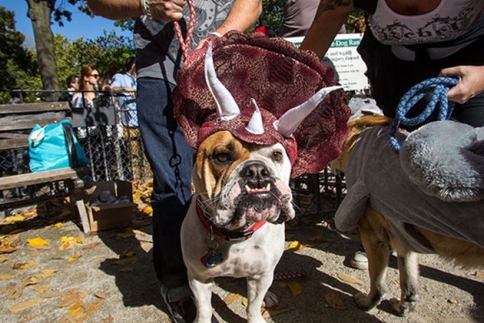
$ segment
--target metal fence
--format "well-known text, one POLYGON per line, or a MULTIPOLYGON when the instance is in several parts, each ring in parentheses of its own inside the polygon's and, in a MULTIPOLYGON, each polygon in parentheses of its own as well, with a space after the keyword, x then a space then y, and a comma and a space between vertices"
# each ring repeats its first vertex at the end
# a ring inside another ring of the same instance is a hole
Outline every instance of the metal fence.
MULTIPOLYGON (((90 163, 91 170, 90 181, 98 181, 123 180, 127 181, 148 179, 152 178, 152 173, 145 155, 145 151, 137 124, 136 111, 132 100, 127 100, 119 106, 117 97, 107 92, 98 94, 95 106, 89 109, 81 108, 73 108, 71 118, 74 131, 78 141, 83 148, 90 163)), ((344 195, 345 191, 345 184, 342 175, 334 174, 329 167, 319 174, 311 175, 304 175, 291 181, 295 204, 299 215, 313 214, 334 211, 344 195), (330 196, 331 204, 327 204, 328 199, 324 196, 330 196)), ((7 151, 0 151, 0 176, 25 173, 29 172, 29 153, 27 148, 7 151)), ((51 183, 46 187, 26 187, 4 192, 2 198, 26 199, 34 198, 43 192, 49 195, 57 194, 68 188, 62 183, 51 183)))
MULTIPOLYGON (((122 180, 130 181, 136 179, 152 178, 152 174, 145 154, 137 122, 133 123, 136 118, 136 108, 133 104, 133 99, 125 101, 121 106, 117 103, 118 98, 107 92, 98 94, 95 105, 92 109, 78 108, 71 108, 71 115, 67 115, 70 119, 77 139, 84 150, 91 166, 91 176, 93 181, 122 180)), ((4 176, 25 173, 29 172, 29 152, 27 147, 20 149, 4 150, 0 151, 0 175, 4 176)), ((30 131, 22 131, 26 134, 30 131)))

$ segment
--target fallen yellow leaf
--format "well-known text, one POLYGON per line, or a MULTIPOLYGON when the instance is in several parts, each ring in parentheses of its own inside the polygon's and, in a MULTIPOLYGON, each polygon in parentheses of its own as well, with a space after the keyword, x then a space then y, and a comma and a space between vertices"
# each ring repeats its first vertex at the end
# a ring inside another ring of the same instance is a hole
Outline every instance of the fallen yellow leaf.
POLYGON ((134 257, 129 257, 120 259, 114 262, 113 261, 113 265, 119 265, 134 264, 138 261, 136 256, 134 257))
POLYGON ((9 258, 5 256, 1 256, 0 259, 0 263, 1 263, 5 262, 9 260, 9 258))
POLYGON ((55 227, 62 227, 63 225, 63 223, 61 222, 59 222, 53 225, 55 227))
POLYGON ((356 278, 341 272, 339 272, 338 275, 339 278, 344 281, 348 283, 362 285, 362 281, 356 278))
POLYGON ((36 277, 40 279, 44 279, 46 278, 55 276, 58 270, 59 269, 41 269, 38 273, 33 276, 36 277))
POLYGON ((107 294, 104 292, 98 292, 93 295, 95 296, 102 299, 106 299, 107 294))
POLYGON ((290 243, 288 247, 289 250, 301 250, 305 248, 305 245, 300 243, 299 241, 294 241, 290 243))
POLYGON ((58 292, 53 291, 51 292, 47 292, 42 294, 41 297, 44 298, 53 298, 61 296, 62 295, 58 292))
POLYGON ((16 216, 11 216, 5 217, 4 221, 8 223, 10 223, 22 221, 26 218, 25 217, 21 215, 14 215, 16 216))
POLYGON ((482 272, 477 272, 477 271, 473 274, 477 277, 480 278, 484 278, 484 273, 482 272))
POLYGON ((17 304, 9 309, 10 313, 17 313, 36 306, 40 305, 43 301, 43 299, 41 298, 35 298, 28 300, 28 301, 17 304))
POLYGON ((33 288, 32 289, 37 292, 41 293, 45 293, 50 287, 49 285, 39 285, 41 286, 37 286, 33 288))
POLYGON ((287 282, 287 286, 288 286, 291 293, 294 297, 296 297, 302 293, 303 289, 300 283, 296 282, 287 282))
POLYGON ((40 237, 35 237, 37 238, 27 239, 27 241, 31 247, 36 248, 40 247, 41 246, 48 245, 49 243, 49 242, 40 237))
POLYGON ((79 236, 76 240, 77 243, 82 244, 83 244, 83 237, 81 236, 79 236))
POLYGON ((59 250, 67 250, 71 248, 77 244, 76 239, 72 237, 67 237, 63 236, 61 239, 61 243, 62 243, 60 247, 59 246, 59 250))
POLYGON ((235 293, 232 293, 225 297, 223 301, 224 301, 226 305, 229 305, 239 300, 241 296, 239 294, 235 293))
POLYGON ((24 269, 32 267, 37 266, 37 263, 35 262, 26 262, 22 263, 11 263, 10 266, 11 268, 16 269, 24 269))
POLYGON ((246 297, 242 297, 242 298, 241 302, 243 306, 247 307, 248 305, 248 299, 246 297))
POLYGON ((69 262, 71 262, 76 261, 80 258, 76 257, 71 257, 66 260, 69 262))
POLYGON ((100 242, 95 242, 90 244, 89 244, 82 247, 82 249, 91 249, 98 245, 100 242))
POLYGON ((62 218, 63 217, 65 217, 70 215, 73 213, 69 210, 65 210, 58 216, 62 218))
POLYGON ((71 314, 73 316, 78 313, 81 309, 81 308, 85 306, 84 302, 82 300, 78 300, 75 304, 68 309, 69 314, 71 314))
POLYGON ((325 295, 325 300, 327 304, 327 306, 337 309, 341 310, 345 310, 345 307, 343 302, 338 294, 334 293, 330 293, 325 295))
POLYGON ((0 280, 8 280, 12 278, 12 275, 8 274, 1 274, 0 272, 0 280))
POLYGON ((134 233, 132 232, 127 232, 123 233, 119 233, 115 235, 117 236, 115 237, 123 239, 129 238, 134 236, 134 233))
POLYGON ((15 251, 16 249, 10 246, 0 246, 0 254, 5 253, 11 253, 15 251))

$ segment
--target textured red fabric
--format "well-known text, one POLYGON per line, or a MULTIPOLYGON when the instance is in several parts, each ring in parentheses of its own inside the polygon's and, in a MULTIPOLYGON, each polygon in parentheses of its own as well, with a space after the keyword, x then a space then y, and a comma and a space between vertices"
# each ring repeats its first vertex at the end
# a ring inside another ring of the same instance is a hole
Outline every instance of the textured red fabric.
POLYGON ((233 31, 220 38, 212 37, 213 55, 215 68, 218 78, 231 93, 241 110, 241 115, 230 121, 217 120, 215 102, 206 84, 204 74, 204 63, 207 43, 203 48, 189 52, 184 67, 177 73, 177 84, 173 96, 177 122, 183 130, 188 143, 195 148, 208 136, 220 130, 229 130, 239 139, 249 142, 268 145, 279 142, 284 145, 293 163, 292 177, 296 177, 304 173, 317 173, 340 154, 342 144, 348 132, 347 121, 350 115, 350 111, 343 96, 344 92, 340 90, 331 92, 323 101, 302 123, 291 138, 285 138, 274 129, 273 124, 284 112, 306 101, 320 89, 336 84, 336 73, 332 68, 321 64, 317 56, 312 52, 300 50, 293 44, 281 38, 271 39, 261 33, 244 34, 233 31), (263 117, 265 133, 261 135, 255 135, 247 131, 245 127, 255 108, 250 99, 255 99, 263 117))

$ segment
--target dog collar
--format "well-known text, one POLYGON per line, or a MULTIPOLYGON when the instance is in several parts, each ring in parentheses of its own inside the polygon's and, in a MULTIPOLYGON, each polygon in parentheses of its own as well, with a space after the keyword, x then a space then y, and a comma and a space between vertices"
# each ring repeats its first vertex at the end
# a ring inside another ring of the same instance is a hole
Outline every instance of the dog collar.
POLYGON ((251 238, 255 231, 261 228, 267 221, 265 220, 256 223, 251 226, 246 230, 241 232, 237 231, 223 230, 225 229, 218 228, 211 223, 205 214, 205 213, 200 205, 201 201, 197 198, 196 208, 197 214, 200 220, 203 225, 209 232, 217 235, 228 241, 234 242, 235 241, 243 241, 251 238))

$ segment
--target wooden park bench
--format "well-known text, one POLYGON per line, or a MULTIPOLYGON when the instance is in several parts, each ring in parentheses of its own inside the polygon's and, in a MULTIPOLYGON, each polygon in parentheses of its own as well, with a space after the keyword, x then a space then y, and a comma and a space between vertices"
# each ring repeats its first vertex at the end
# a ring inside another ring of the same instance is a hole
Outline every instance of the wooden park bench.
MULTIPOLYGON (((69 196, 73 210, 77 210, 81 220, 84 233, 90 233, 90 227, 83 196, 84 183, 83 177, 89 174, 91 170, 89 166, 77 167, 77 158, 71 158, 71 167, 39 172, 31 172, 13 175, 8 175, 0 177, 0 192, 36 185, 45 185, 56 182, 64 182, 65 186, 63 190, 57 192, 53 195, 49 194, 45 196, 37 197, 14 199, 11 201, 4 200, 0 205, 0 210, 29 205, 31 205, 42 200, 51 199, 63 196, 69 196)), ((29 147, 28 136, 35 124, 42 126, 58 122, 65 119, 70 119, 70 107, 68 102, 45 102, 41 103, 11 104, 4 104, 0 105, 0 151, 5 150, 26 149, 29 147)))

